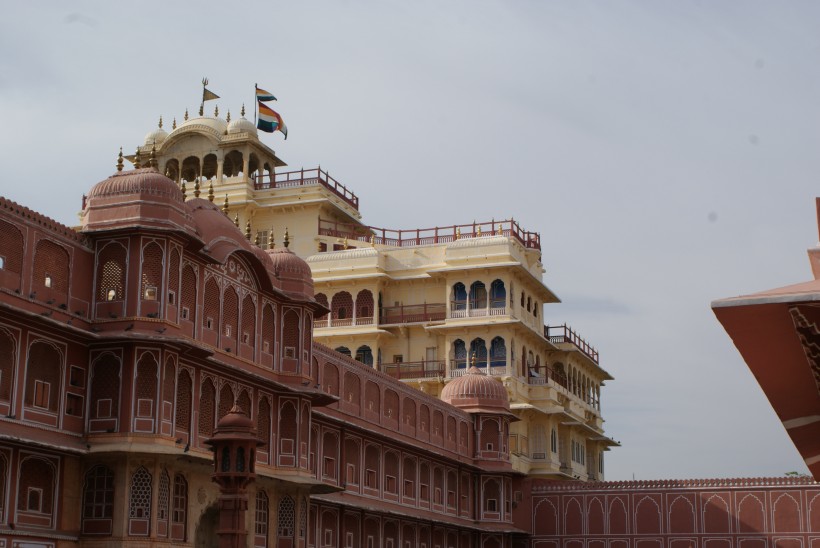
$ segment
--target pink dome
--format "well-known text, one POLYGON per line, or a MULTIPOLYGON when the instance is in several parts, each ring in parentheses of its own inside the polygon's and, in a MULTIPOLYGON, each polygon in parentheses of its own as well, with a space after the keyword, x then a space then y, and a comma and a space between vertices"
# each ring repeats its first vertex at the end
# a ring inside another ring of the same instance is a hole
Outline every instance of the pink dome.
POLYGON ((118 172, 93 186, 89 192, 88 197, 89 202, 95 199, 125 195, 144 194, 167 198, 177 202, 183 202, 182 193, 175 183, 170 179, 161 174, 154 168, 141 168, 128 171, 118 172))
POLYGON ((268 250, 267 253, 271 260, 271 269, 273 275, 281 284, 282 289, 289 292, 301 293, 311 298, 313 297, 313 285, 312 272, 308 263, 299 257, 287 248, 279 248, 272 250, 268 250))
POLYGON ((440 399, 457 407, 473 412, 509 413, 509 401, 506 390, 502 384, 496 378, 484 374, 479 368, 472 366, 461 376, 453 380, 443 388, 440 399))
POLYGON ((253 422, 243 410, 235 404, 228 413, 218 421, 217 428, 223 431, 228 430, 247 429, 252 430, 254 426, 253 422))

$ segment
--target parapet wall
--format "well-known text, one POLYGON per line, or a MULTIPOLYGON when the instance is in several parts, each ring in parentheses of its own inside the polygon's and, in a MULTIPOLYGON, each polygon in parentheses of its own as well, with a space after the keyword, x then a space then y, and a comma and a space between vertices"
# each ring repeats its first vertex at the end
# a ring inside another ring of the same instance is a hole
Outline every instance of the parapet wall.
POLYGON ((585 483, 534 481, 530 489, 532 548, 820 548, 820 485, 809 478, 748 478, 744 479, 678 480, 585 483))

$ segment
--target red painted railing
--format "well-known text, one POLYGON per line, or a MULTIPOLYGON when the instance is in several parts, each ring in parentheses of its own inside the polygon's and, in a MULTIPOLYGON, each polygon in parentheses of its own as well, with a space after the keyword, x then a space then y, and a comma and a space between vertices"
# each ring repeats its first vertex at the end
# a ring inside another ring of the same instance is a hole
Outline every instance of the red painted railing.
POLYGON ((540 233, 525 231, 515 220, 494 221, 430 228, 402 230, 388 229, 370 226, 365 226, 319 219, 319 235, 329 236, 351 240, 400 247, 426 245, 452 242, 460 238, 473 238, 481 236, 501 235, 516 239, 526 248, 541 250, 540 233))
POLYGON ((557 384, 567 389, 568 389, 567 377, 564 373, 558 372, 546 366, 537 367, 533 366, 533 367, 528 368, 528 384, 535 385, 544 385, 548 384, 548 380, 551 380, 557 384))
POLYGON ((332 179, 326 171, 317 168, 313 169, 286 172, 278 172, 271 174, 256 175, 254 183, 256 190, 296 187, 314 185, 322 185, 341 198, 357 210, 359 206, 359 199, 355 194, 333 178, 332 179))
POLYGON ((394 378, 400 379, 436 378, 445 376, 445 363, 442 361, 423 361, 382 364, 382 371, 394 378))
POLYGON ((379 322, 381 324, 391 324, 408 323, 445 320, 446 316, 446 305, 443 303, 427 303, 419 305, 407 305, 388 307, 382 307, 379 322))
POLYGON ((544 326, 544 337, 554 344, 565 343, 570 343, 577 347, 582 352, 597 364, 599 363, 599 356, 598 351, 565 324, 560 326, 544 326))

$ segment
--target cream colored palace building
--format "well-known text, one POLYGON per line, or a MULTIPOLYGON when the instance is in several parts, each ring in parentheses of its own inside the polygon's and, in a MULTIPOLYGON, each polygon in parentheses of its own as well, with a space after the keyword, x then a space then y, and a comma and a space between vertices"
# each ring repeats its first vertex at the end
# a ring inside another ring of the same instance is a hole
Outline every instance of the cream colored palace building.
POLYGON ((289 171, 273 150, 261 142, 253 123, 243 117, 202 116, 187 118, 169 132, 160 127, 148 134, 133 161, 156 163, 158 169, 180 184, 187 197, 209 196, 260 246, 282 245, 287 233, 289 248, 308 262, 314 275, 316 296, 331 312, 315 321, 314 339, 437 397, 445 385, 474 364, 504 384, 518 421, 512 424, 509 443, 514 468, 522 473, 555 479, 604 480, 603 452, 618 444, 604 433, 600 398, 602 385, 613 378, 599 365, 598 352, 566 326, 546 326, 543 306, 560 301, 544 283, 539 234, 525 231, 513 220, 398 231, 370 227, 362 222, 358 197, 320 169, 289 171))

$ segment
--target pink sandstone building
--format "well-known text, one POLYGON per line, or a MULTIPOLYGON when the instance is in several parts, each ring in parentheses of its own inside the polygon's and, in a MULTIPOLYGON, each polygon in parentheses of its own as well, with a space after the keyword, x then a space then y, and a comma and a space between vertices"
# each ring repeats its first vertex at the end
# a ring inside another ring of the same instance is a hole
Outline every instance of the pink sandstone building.
MULTIPOLYGON (((311 203, 346 226, 332 235, 320 217, 292 218, 292 227, 314 225, 316 239, 279 229, 286 243, 276 248, 272 229, 252 243, 250 200, 200 198, 200 185, 225 184, 226 194, 237 196, 254 158, 275 183, 274 169, 284 163, 256 142, 246 124, 194 119, 174 137, 158 133, 135 155, 135 170, 122 169, 89 190, 77 230, 13 202, 0 198, 0 548, 99 546, 493 548, 820 548, 820 488, 805 478, 604 483, 602 453, 615 443, 603 433, 599 389, 610 376, 598 365, 598 353, 570 329, 555 334, 543 328, 541 304, 558 300, 532 273, 541 269, 537 234, 524 232, 512 222, 433 236, 436 241, 375 242, 375 232, 362 234, 351 197, 321 177, 251 189, 273 193, 268 209, 313 214, 311 203), (450 296, 431 311, 414 304, 378 303, 373 295, 400 294, 404 283, 396 270, 372 266, 402 261, 403 247, 420 248, 450 267, 419 267, 412 283, 450 296), (480 265, 488 284, 466 264, 489 249, 512 260, 480 265), (416 352, 416 344, 427 353, 420 362, 373 358, 381 353, 416 352), (217 146, 198 163, 188 160, 207 134, 217 146), (316 340, 335 344, 343 340, 372 352, 338 352, 316 340), (317 278, 327 293, 346 294, 336 305, 314 292, 317 278), (347 261, 357 280, 341 280, 334 269, 347 261), (426 338, 418 342, 395 335, 416 330, 426 338), (389 279, 389 283, 366 289, 362 279, 389 279), (346 296, 371 294, 360 307, 346 296), (307 260, 293 250, 320 249, 307 260), (196 186, 193 199, 185 193, 188 181, 196 186), (294 192, 302 204, 282 203, 294 192)), ((782 328, 784 345, 794 345, 794 374, 806 376, 813 366, 810 297, 782 328)), ((811 468, 813 435, 800 436, 817 402, 816 389, 786 410, 778 407, 783 385, 774 383, 770 397, 811 468)), ((758 349, 734 338, 753 370, 758 349)), ((723 310, 733 310, 732 303, 714 305, 722 322, 723 310)), ((769 372, 757 373, 768 393, 769 372)))

